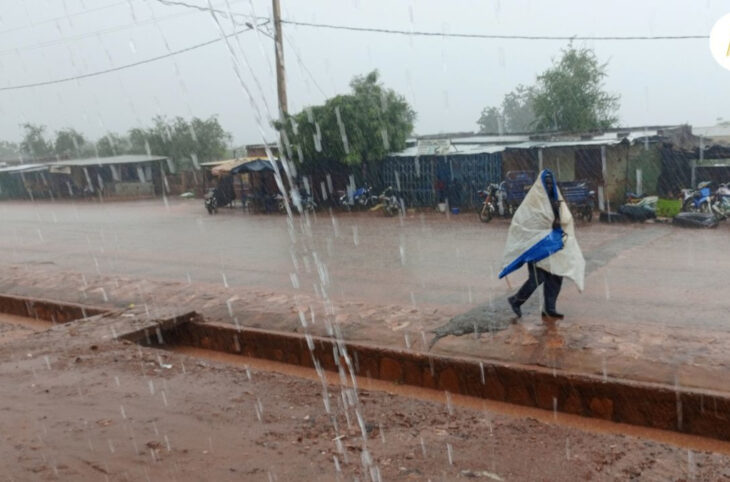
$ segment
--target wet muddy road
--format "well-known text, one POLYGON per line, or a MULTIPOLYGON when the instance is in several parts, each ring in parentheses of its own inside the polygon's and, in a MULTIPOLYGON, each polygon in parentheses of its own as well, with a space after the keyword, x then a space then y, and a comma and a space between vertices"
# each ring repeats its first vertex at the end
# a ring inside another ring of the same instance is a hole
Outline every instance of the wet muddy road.
MULTIPOLYGON (((89 273, 263 288, 289 293, 298 292, 313 293, 318 276, 327 276, 331 300, 402 305, 468 307, 503 297, 510 289, 505 281, 496 279, 508 225, 503 219, 482 225, 470 213, 447 217, 439 214, 413 214, 401 219, 368 214, 318 213, 307 226, 297 217, 291 230, 283 216, 244 215, 240 211, 223 209, 219 215, 209 217, 198 200, 168 202, 158 200, 120 203, 0 203, 0 250, 4 251, 0 264, 42 265, 46 268, 89 273)), ((585 294, 581 295, 567 282, 560 300, 575 313, 594 316, 603 310, 617 320, 630 322, 634 316, 664 324, 695 323, 725 328, 727 304, 717 280, 722 279, 729 256, 726 249, 730 228, 726 223, 711 231, 684 230, 665 225, 608 225, 578 223, 577 234, 588 264, 585 294)), ((522 282, 522 272, 510 278, 512 287, 522 282)))

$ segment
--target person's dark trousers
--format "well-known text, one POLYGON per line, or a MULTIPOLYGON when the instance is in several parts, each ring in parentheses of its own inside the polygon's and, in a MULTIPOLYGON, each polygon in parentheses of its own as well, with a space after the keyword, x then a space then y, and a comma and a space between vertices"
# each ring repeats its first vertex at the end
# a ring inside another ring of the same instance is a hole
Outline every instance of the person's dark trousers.
POLYGON ((518 306, 522 305, 532 294, 541 283, 543 287, 545 302, 545 311, 549 313, 556 313, 556 303, 562 284, 562 277, 548 272, 538 267, 533 263, 527 263, 529 277, 514 297, 515 301, 518 306))

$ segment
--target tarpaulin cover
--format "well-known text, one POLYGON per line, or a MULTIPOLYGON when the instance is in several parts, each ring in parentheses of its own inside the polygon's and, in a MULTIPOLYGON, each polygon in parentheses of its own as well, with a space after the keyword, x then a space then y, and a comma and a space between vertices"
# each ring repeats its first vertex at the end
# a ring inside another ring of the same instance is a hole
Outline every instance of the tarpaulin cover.
POLYGON ((540 174, 515 213, 510 226, 503 259, 503 268, 499 275, 500 279, 528 262, 536 262, 538 267, 551 273, 569 278, 574 281, 580 291, 584 288, 585 261, 575 236, 573 217, 555 182, 553 183, 554 195, 560 202, 559 212, 561 229, 552 229, 554 215, 544 181, 545 176, 552 173, 548 170, 544 170, 540 174))
POLYGON ((230 172, 231 174, 235 174, 251 172, 257 172, 268 171, 273 172, 274 168, 272 164, 269 160, 255 159, 255 160, 244 163, 234 167, 230 172))
POLYGON ((623 215, 627 218, 632 221, 642 222, 651 219, 656 218, 656 212, 649 207, 640 205, 625 204, 619 207, 618 212, 623 215))
POLYGON ((673 224, 684 227, 697 228, 714 228, 718 226, 719 222, 716 216, 711 213, 702 213, 680 212, 673 219, 673 224))

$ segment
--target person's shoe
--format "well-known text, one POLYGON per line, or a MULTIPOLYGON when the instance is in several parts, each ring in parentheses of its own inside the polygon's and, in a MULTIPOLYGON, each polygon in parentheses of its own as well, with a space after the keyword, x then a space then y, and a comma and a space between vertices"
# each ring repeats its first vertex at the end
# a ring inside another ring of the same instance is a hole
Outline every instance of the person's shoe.
POLYGON ((560 313, 556 312, 547 311, 543 311, 542 313, 542 317, 551 319, 556 320, 560 320, 564 319, 564 315, 560 313))
POLYGON ((522 315, 520 305, 517 301, 516 297, 513 296, 508 298, 508 301, 513 312, 518 316, 516 317, 521 317, 522 315))

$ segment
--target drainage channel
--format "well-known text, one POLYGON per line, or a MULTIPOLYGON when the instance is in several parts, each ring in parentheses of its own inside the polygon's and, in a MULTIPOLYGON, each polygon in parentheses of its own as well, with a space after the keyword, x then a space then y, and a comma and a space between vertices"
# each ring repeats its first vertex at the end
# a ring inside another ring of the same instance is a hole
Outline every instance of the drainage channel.
MULTIPOLYGON (((474 409, 487 410, 519 417, 531 417, 549 423, 557 423, 588 431, 632 435, 675 445, 730 454, 730 396, 720 392, 680 389, 670 386, 577 374, 487 360, 443 356, 348 342, 345 348, 353 361, 359 388, 441 403, 450 403, 474 409)), ((319 376, 314 369, 313 356, 325 371, 329 384, 342 384, 337 369, 343 358, 335 339, 249 328, 239 329, 227 324, 207 323, 194 311, 137 322, 119 317, 119 338, 196 357, 319 381, 319 376)), ((4 331, 0 341, 7 341, 49 328, 53 325, 110 313, 104 308, 0 294, 0 324, 17 328, 4 331)))
MULTIPOLYGON (((535 409, 554 417, 561 414, 652 429, 730 441, 730 396, 720 392, 684 389, 666 385, 564 372, 537 367, 460 357, 449 357, 357 343, 346 342, 346 350, 354 365, 356 375, 364 380, 362 387, 383 383, 378 390, 388 386, 408 391, 407 396, 417 389, 426 390, 443 402, 446 391, 452 397, 458 395, 480 403, 485 400, 535 409)), ((200 317, 189 317, 190 321, 170 324, 155 336, 135 334, 127 337, 139 343, 197 355, 226 356, 229 361, 243 356, 248 364, 274 363, 277 369, 297 367, 312 375, 314 371, 313 356, 324 370, 336 374, 342 357, 335 339, 247 328, 239 329, 230 325, 200 322, 200 317)))
POLYGON ((0 294, 0 321, 13 324, 23 325, 36 331, 48 328, 48 324, 58 324, 67 323, 79 319, 106 313, 109 310, 72 303, 68 303, 10 295, 0 294))
MULTIPOLYGON (((398 396, 430 402, 499 414, 522 419, 531 418, 547 424, 559 425, 591 433, 630 436, 699 451, 705 451, 730 455, 730 443, 712 438, 620 423, 559 412, 552 412, 537 408, 455 394, 449 394, 436 390, 400 384, 357 376, 357 387, 362 390, 383 392, 398 396)), ((253 369, 262 372, 271 372, 321 383, 319 376, 314 369, 296 365, 206 349, 180 345, 165 345, 164 350, 198 359, 253 369)), ((342 381, 337 373, 330 371, 324 371, 328 384, 334 386, 342 386, 342 381)), ((351 385, 347 378, 347 387, 351 385)))

